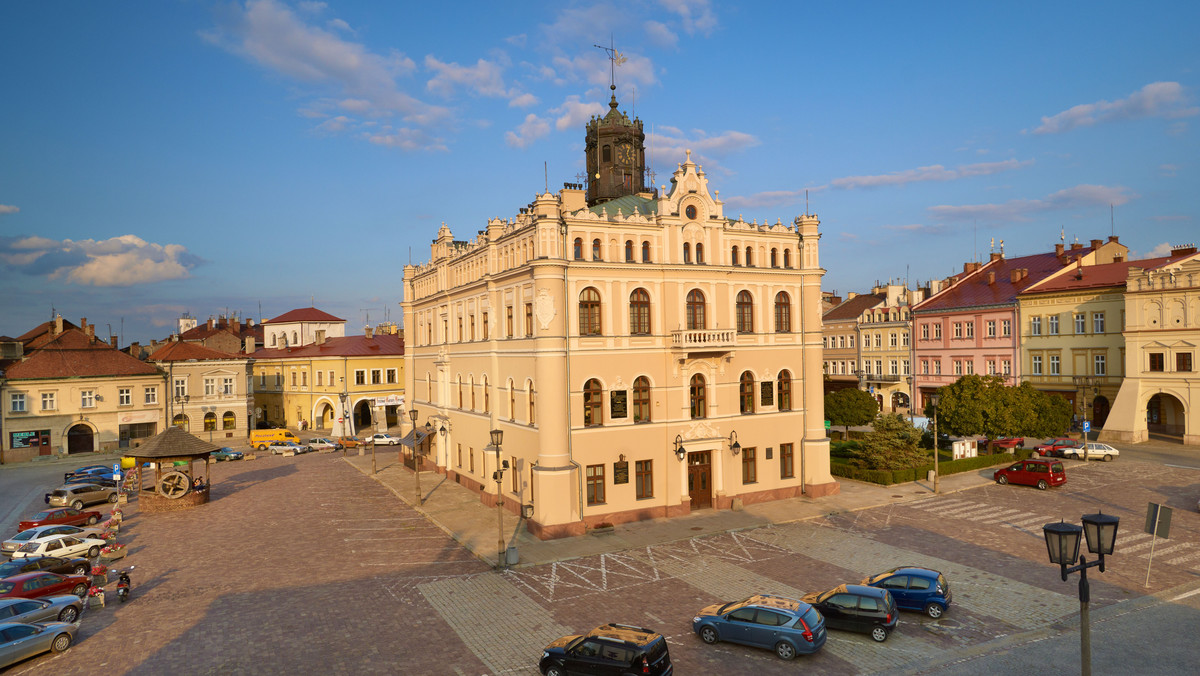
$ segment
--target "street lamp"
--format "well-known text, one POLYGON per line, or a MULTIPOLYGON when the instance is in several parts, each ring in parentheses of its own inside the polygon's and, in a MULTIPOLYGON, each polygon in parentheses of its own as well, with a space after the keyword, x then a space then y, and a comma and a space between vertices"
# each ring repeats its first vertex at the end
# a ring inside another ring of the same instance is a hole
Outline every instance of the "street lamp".
POLYGON ((910 426, 913 425, 914 414, 913 413, 914 398, 913 387, 913 377, 910 375, 906 377, 909 390, 909 396, 908 405, 910 416, 910 426))
POLYGON ((731 432, 729 439, 730 443, 730 448, 732 455, 736 456, 739 454, 741 447, 737 440, 737 435, 735 430, 731 432))
POLYGON ((418 459, 417 438, 417 428, 416 423, 419 416, 418 410, 414 407, 408 412, 412 423, 412 444, 416 485, 416 499, 418 506, 423 505, 423 494, 421 490, 420 479, 420 464, 418 459))
POLYGON ((681 435, 677 434, 676 438, 674 441, 674 451, 680 461, 683 461, 686 457, 686 451, 683 445, 681 435))
POLYGON ((503 525, 503 515, 502 482, 504 470, 508 468, 508 462, 501 460, 501 444, 503 436, 503 430, 493 428, 490 432, 491 442, 496 454, 496 469, 493 474, 497 487, 498 543, 497 571, 503 570, 506 552, 503 525))
POLYGON ((1082 411, 1083 423, 1081 427, 1081 443, 1083 444, 1084 460, 1089 459, 1088 438, 1088 414, 1087 397, 1088 389, 1092 387, 1095 380, 1089 376, 1075 376, 1073 379, 1082 392, 1082 411))
POLYGON ((1113 553, 1119 521, 1118 517, 1099 513, 1081 516, 1083 527, 1063 522, 1046 524, 1043 529, 1050 562, 1060 565, 1062 581, 1067 581, 1069 573, 1078 572, 1082 575, 1077 587, 1080 605, 1081 659, 1081 675, 1091 676, 1090 617, 1089 613, 1090 589, 1086 573, 1087 568, 1098 566, 1101 573, 1105 572, 1105 556, 1113 553), (1089 552, 1099 555, 1098 559, 1090 562, 1079 556, 1080 532, 1085 536, 1089 552), (1078 558, 1079 564, 1074 565, 1078 558))
POLYGON ((186 415, 185 404, 190 400, 190 395, 185 394, 183 395, 174 395, 174 402, 180 405, 180 415, 182 419, 175 424, 186 431, 190 431, 190 425, 186 415))
POLYGON ((940 441, 937 430, 937 407, 940 400, 940 395, 934 392, 929 398, 933 414, 933 439, 934 461, 935 466, 934 471, 934 490, 935 494, 940 493, 940 474, 939 469, 940 441))

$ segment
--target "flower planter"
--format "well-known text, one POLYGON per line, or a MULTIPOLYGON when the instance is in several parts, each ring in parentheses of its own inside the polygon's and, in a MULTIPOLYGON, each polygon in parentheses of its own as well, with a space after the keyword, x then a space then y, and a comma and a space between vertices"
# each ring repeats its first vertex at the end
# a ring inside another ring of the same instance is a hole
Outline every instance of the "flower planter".
POLYGON ((102 552, 99 557, 99 562, 103 565, 108 565, 115 561, 116 561, 125 557, 127 553, 125 548, 115 550, 108 552, 102 552))
POLYGON ((602 536, 611 534, 615 532, 615 527, 612 525, 608 525, 604 526, 599 526, 589 529, 589 534, 597 536, 602 536))

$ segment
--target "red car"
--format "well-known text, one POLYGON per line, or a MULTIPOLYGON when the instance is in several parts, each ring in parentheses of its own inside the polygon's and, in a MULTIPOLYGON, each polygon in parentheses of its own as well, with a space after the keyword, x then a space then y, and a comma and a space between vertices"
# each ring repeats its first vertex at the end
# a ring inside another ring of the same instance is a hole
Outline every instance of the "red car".
POLYGON ((24 520, 19 523, 18 531, 22 531, 39 526, 64 524, 77 526, 92 525, 101 520, 101 514, 96 511, 83 511, 72 508, 57 508, 44 510, 38 513, 31 520, 24 520))
POLYGON ((989 450, 993 451, 999 449, 1011 450, 1015 448, 1024 448, 1025 438, 999 438, 987 440, 989 450))
POLYGON ((1062 457, 1066 449, 1071 449, 1078 448, 1081 443, 1077 440, 1066 438, 1053 438, 1047 443, 1035 446, 1034 451, 1043 456, 1062 457))
POLYGON ((33 572, 16 575, 0 580, 0 598, 12 597, 29 598, 35 598, 58 595, 73 594, 82 598, 86 594, 90 581, 88 577, 80 575, 64 575, 48 572, 33 572))
POLYGON ((1066 477, 1062 461, 1040 459, 1031 459, 1015 463, 1008 467, 995 470, 993 480, 1002 485, 1010 483, 1024 485, 1035 486, 1039 489, 1044 490, 1052 486, 1059 486, 1066 483, 1066 477))

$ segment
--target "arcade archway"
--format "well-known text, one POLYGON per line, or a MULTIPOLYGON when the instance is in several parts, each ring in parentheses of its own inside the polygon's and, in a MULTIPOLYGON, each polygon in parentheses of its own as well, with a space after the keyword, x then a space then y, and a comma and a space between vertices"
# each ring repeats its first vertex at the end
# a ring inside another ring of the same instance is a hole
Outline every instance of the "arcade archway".
POLYGON ((1149 399, 1146 410, 1147 429, 1149 434, 1158 437, 1181 441, 1185 431, 1185 409, 1181 401, 1171 394, 1159 393, 1149 399))

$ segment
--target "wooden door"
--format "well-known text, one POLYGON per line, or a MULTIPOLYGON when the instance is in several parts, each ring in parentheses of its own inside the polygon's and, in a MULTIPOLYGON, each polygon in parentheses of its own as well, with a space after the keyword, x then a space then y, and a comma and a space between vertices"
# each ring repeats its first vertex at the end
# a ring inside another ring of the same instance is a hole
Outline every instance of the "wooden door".
POLYGON ((691 499, 691 509, 709 508, 712 506, 711 468, 709 451, 690 453, 688 455, 688 492, 691 499))

